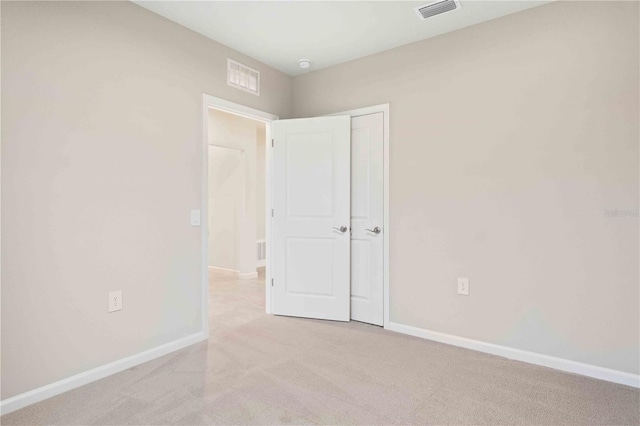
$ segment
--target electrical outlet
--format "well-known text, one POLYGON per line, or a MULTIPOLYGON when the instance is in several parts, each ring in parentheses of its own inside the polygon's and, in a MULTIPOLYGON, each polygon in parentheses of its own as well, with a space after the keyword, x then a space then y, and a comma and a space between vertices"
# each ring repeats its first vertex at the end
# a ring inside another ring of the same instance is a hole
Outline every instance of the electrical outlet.
POLYGON ((191 210, 190 213, 190 225, 193 226, 200 226, 201 221, 201 217, 200 210, 191 210))
POLYGON ((109 301, 108 308, 108 312, 113 312, 117 311, 122 310, 122 290, 116 290, 118 291, 113 291, 108 293, 109 301))
POLYGON ((457 283, 457 293, 460 295, 469 295, 469 282, 468 278, 458 278, 457 283))

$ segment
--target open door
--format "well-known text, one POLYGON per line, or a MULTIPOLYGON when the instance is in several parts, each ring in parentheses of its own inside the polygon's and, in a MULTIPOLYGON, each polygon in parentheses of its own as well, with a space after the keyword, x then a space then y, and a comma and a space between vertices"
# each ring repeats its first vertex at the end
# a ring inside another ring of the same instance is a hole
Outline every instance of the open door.
POLYGON ((350 140, 351 128, 349 116, 337 116, 274 121, 272 125, 273 151, 272 197, 273 201, 272 254, 272 313, 279 315, 346 321, 350 321, 350 140))
POLYGON ((354 117, 352 117, 351 128, 351 216, 352 233, 351 238, 351 319, 375 325, 384 326, 384 233, 383 227, 384 219, 384 119, 383 112, 354 117))

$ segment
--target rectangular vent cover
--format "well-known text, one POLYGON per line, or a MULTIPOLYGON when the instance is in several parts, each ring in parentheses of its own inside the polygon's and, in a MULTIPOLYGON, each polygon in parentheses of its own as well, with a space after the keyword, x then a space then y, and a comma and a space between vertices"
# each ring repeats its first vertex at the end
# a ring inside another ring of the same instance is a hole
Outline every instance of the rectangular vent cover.
POLYGON ((431 17, 448 12, 461 8, 461 6, 457 0, 442 0, 430 3, 416 8, 415 9, 421 20, 424 20, 431 17))
POLYGON ((257 261, 262 261, 266 260, 266 241, 264 240, 258 240, 257 243, 257 251, 256 255, 257 261))
POLYGON ((227 83, 228 85, 259 96, 260 94, 260 72, 247 66, 230 59, 227 59, 227 83))

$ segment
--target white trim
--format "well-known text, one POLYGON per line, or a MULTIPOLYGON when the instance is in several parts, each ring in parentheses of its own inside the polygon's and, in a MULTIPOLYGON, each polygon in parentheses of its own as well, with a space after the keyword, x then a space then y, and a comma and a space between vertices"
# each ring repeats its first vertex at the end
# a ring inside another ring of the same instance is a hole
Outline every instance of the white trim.
POLYGON ((273 155, 271 147, 272 135, 271 125, 266 125, 266 136, 265 141, 266 145, 265 156, 265 236, 266 243, 265 264, 265 296, 266 314, 272 314, 272 258, 271 253, 273 217, 272 216, 272 208, 273 204, 272 195, 272 168, 273 155))
MULTIPOLYGON (((208 336, 208 144, 208 109, 214 109, 266 123, 266 143, 268 148, 271 138, 271 123, 279 118, 278 116, 219 98, 203 94, 203 146, 201 206, 202 217, 206 219, 205 226, 201 226, 202 279, 203 299, 203 326, 208 336)), ((267 244, 266 263, 266 283, 270 282, 270 249, 269 245, 271 232, 271 165, 271 150, 266 149, 265 180, 265 213, 266 219, 265 228, 267 244)), ((271 314, 271 285, 265 285, 265 310, 267 314, 271 314)))
POLYGON ((242 280, 247 279, 254 279, 258 277, 258 271, 254 272, 242 273, 237 270, 219 267, 213 266, 208 266, 208 269, 214 269, 218 270, 232 273, 236 274, 237 278, 242 280))
POLYGON ((207 336, 204 332, 199 332, 194 334, 118 360, 55 382, 9 398, 0 402, 0 414, 4 415, 25 407, 106 377, 160 357, 199 342, 207 340, 207 336))
POLYGON ((209 265, 208 268, 209 269, 214 269, 229 272, 236 273, 240 272, 234 269, 225 268, 214 266, 209 265))
POLYGON ((387 103, 378 105, 330 114, 328 116, 343 115, 349 115, 355 117, 373 114, 382 112, 384 124, 384 159, 383 172, 384 176, 383 191, 384 206, 383 241, 384 250, 383 259, 384 276, 383 289, 384 310, 383 323, 385 329, 388 329, 390 325, 389 314, 389 297, 390 275, 390 263, 389 259, 390 251, 390 220, 389 215, 390 207, 389 194, 390 196, 389 177, 389 147, 390 143, 389 130, 389 123, 390 105, 387 103))
POLYGON ((262 267, 266 267, 266 259, 261 259, 263 260, 259 260, 256 262, 256 266, 257 268, 262 267))
MULTIPOLYGON (((203 96, 205 107, 206 108, 210 108, 226 112, 269 124, 274 121, 280 118, 276 115, 239 104, 219 98, 204 94, 203 96)), ((207 142, 208 145, 208 140, 204 140, 207 142)), ((205 108, 205 114, 207 112, 205 108)))
POLYGON ((640 388, 640 375, 625 372, 570 360, 523 350, 475 340, 448 334, 391 322, 387 328, 392 331, 473 350, 527 363, 546 367, 558 370, 625 385, 640 388))
POLYGON ((258 276, 258 272, 252 272, 248 273, 238 273, 238 277, 240 280, 253 279, 257 278, 258 276))
POLYGON ((205 335, 209 337, 209 324, 208 313, 209 299, 208 252, 208 226, 209 222, 208 209, 208 159, 209 155, 208 132, 208 95, 203 95, 202 127, 203 131, 202 138, 204 142, 201 153, 202 157, 201 165, 202 169, 201 184, 202 191, 201 194, 201 224, 200 228, 201 250, 201 315, 202 329, 205 335))

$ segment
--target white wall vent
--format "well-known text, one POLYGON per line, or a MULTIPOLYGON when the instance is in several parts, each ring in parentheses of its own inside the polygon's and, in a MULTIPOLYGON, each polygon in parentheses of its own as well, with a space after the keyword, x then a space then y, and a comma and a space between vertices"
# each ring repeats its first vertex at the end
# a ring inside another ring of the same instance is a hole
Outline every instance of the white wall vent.
POLYGON ((256 254, 257 266, 265 266, 266 262, 266 241, 264 240, 259 240, 258 239, 256 248, 257 250, 256 254))
POLYGON ((227 83, 228 85, 259 96, 260 94, 260 72, 247 66, 230 59, 227 59, 227 83))
POLYGON ((421 20, 424 20, 431 17, 448 12, 461 8, 461 6, 458 0, 439 0, 434 2, 415 8, 416 13, 417 13, 421 20))

